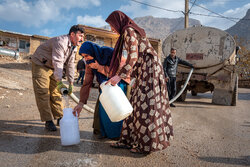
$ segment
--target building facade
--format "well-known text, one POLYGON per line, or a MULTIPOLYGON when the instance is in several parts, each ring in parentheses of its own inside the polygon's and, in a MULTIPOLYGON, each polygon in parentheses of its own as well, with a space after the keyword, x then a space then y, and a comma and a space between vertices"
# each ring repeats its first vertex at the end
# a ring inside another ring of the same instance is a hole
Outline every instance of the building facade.
MULTIPOLYGON (((3 48, 8 49, 19 52, 19 55, 24 59, 30 57, 35 51, 38 46, 42 43, 49 39, 49 37, 42 36, 38 35, 32 35, 14 32, 2 30, 0 30, 0 49, 3 48)), ((84 25, 79 25, 82 26, 85 30, 85 41, 91 41, 96 43, 100 45, 101 46, 105 46, 114 47, 119 36, 115 33, 109 30, 98 28, 88 26, 84 25)), ((160 57, 161 54, 161 41, 158 39, 149 38, 151 44, 157 52, 160 57)), ((76 55, 76 61, 80 60, 80 55, 76 55)))
POLYGON ((19 54, 22 58, 26 58, 28 57, 35 52, 36 48, 42 43, 48 39, 49 39, 49 37, 34 35, 25 34, 21 33, 14 32, 2 30, 0 30, 0 49, 2 48, 10 50, 17 52, 19 52, 19 54))
MULTIPOLYGON (((91 41, 96 43, 102 46, 116 47, 115 46, 116 42, 119 36, 119 35, 109 30, 98 28, 88 26, 84 25, 79 25, 82 26, 85 30, 85 41, 91 41)), ((161 40, 159 39, 148 38, 151 44, 154 48, 160 57, 161 53, 161 40)))

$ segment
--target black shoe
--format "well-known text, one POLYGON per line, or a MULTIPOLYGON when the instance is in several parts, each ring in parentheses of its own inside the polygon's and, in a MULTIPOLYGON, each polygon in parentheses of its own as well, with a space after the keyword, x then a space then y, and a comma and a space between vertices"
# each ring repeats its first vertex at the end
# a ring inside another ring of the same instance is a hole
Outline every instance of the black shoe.
POLYGON ((108 137, 104 136, 100 135, 99 134, 98 139, 104 139, 108 137))
POLYGON ((100 130, 96 129, 94 129, 93 132, 94 135, 100 135, 101 134, 100 130))
POLYGON ((120 137, 114 137, 116 138, 111 138, 111 140, 118 141, 119 141, 120 137))
POLYGON ((171 102, 170 107, 177 107, 172 103, 171 102))
POLYGON ((57 126, 60 126, 60 120, 63 118, 58 118, 57 121, 57 126))
POLYGON ((46 121, 45 126, 45 128, 49 131, 56 131, 57 129, 53 122, 54 121, 46 121))

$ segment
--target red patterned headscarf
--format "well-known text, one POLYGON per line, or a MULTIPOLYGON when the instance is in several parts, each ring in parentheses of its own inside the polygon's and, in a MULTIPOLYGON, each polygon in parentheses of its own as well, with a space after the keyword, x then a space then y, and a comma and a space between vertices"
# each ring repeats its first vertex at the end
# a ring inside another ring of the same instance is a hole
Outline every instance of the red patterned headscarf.
POLYGON ((127 28, 132 27, 136 32, 140 34, 141 37, 146 37, 146 35, 144 29, 140 28, 134 21, 125 14, 123 12, 116 10, 110 14, 106 20, 106 22, 110 24, 120 35, 115 46, 111 62, 110 67, 111 75, 112 75, 111 77, 115 75, 119 67, 120 62, 122 54, 122 48, 124 41, 123 36, 124 32, 127 28))

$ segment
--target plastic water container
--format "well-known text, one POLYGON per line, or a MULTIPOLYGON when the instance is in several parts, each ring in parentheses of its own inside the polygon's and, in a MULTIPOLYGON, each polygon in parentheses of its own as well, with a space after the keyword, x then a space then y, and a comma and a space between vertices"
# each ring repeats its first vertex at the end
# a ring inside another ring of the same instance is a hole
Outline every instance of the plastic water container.
POLYGON ((78 118, 73 115, 73 109, 71 108, 66 108, 64 109, 63 110, 63 116, 61 120, 60 121, 60 126, 61 144, 64 146, 66 146, 78 144, 80 143, 80 136, 79 129, 78 118))
POLYGON ((118 85, 113 86, 110 84, 105 85, 106 82, 103 82, 100 86, 102 92, 99 98, 99 99, 105 110, 107 114, 112 122, 116 122, 120 121, 124 119, 132 113, 133 109, 131 105, 126 96, 122 90, 118 85))

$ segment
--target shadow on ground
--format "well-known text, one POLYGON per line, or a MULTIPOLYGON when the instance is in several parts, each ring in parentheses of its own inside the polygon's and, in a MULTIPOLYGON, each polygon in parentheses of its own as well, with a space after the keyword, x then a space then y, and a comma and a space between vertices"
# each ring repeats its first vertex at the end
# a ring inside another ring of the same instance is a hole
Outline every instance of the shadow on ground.
POLYGON ((26 62, 24 63, 12 63, 0 64, 0 68, 13 69, 21 70, 25 70, 30 71, 31 69, 31 63, 26 62))
POLYGON ((238 96, 238 100, 250 100, 250 93, 239 93, 238 96))
MULTIPOLYGON (((188 92, 186 100, 183 102, 176 102, 174 103, 185 104, 194 104, 196 109, 197 108, 205 108, 201 106, 196 106, 197 105, 209 105, 220 106, 222 105, 213 104, 212 101, 212 93, 205 93, 203 94, 201 93, 196 96, 192 96, 190 92, 189 94, 188 92)), ((238 93, 238 100, 250 100, 250 93, 238 93)), ((193 106, 184 106, 187 107, 191 107, 189 108, 195 107, 193 106)))
MULTIPOLYGON (((110 145, 111 140, 107 139, 100 139, 95 135, 93 135, 92 131, 80 131, 81 142, 77 145, 71 146, 61 146, 60 133, 59 127, 56 132, 49 132, 44 129, 44 123, 41 123, 40 120, 30 120, 12 121, 0 120, 0 138, 1 142, 0 147, 0 152, 5 152, 19 154, 36 154, 50 151, 67 152, 89 154, 103 154, 119 156, 137 157, 139 158, 144 156, 142 155, 135 155, 130 153, 129 150, 111 148, 110 145)), ((83 119, 89 119, 88 117, 86 118, 80 118, 83 119)))
POLYGON ((248 121, 245 121, 243 122, 244 124, 240 126, 246 127, 250 127, 250 122, 248 121))
POLYGON ((249 166, 250 164, 250 156, 243 156, 239 158, 222 157, 199 157, 199 159, 205 161, 213 163, 221 163, 231 165, 236 165, 249 166))

